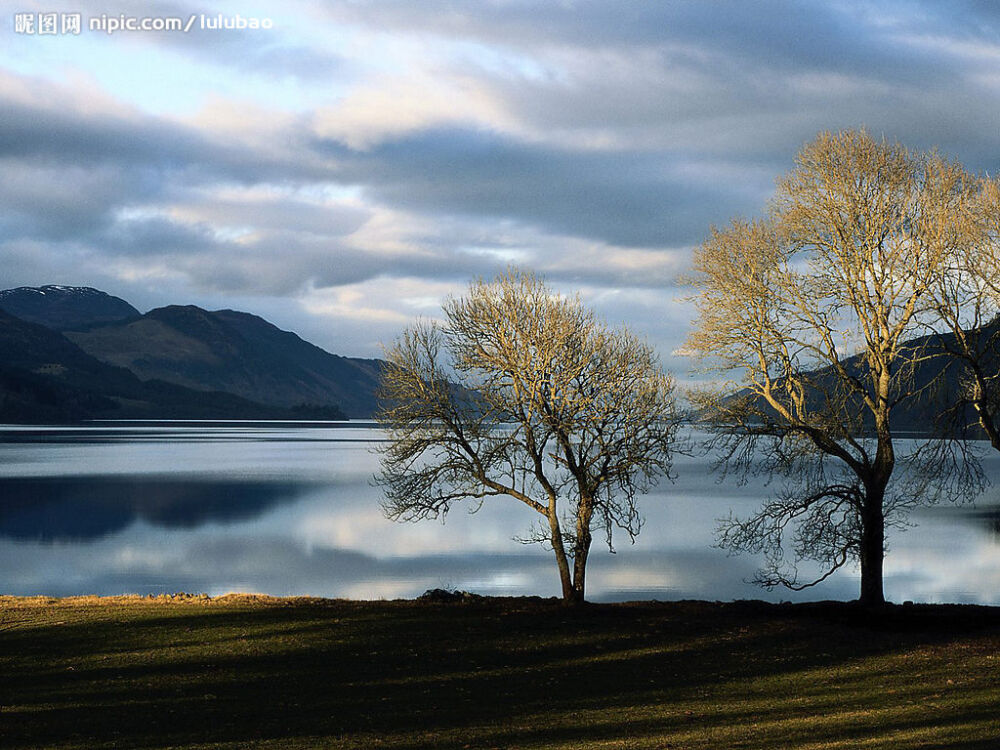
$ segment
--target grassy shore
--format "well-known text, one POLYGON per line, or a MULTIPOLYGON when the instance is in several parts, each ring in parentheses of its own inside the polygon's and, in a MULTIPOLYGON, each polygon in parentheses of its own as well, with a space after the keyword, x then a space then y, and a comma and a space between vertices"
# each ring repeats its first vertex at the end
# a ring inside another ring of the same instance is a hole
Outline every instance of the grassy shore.
POLYGON ((0 597, 0 744, 5 748, 189 747, 194 748, 786 748, 1000 748, 1000 608, 894 606, 876 617, 845 604, 787 605, 688 602, 593 605, 570 611, 547 599, 490 599, 456 602, 363 602, 232 596, 224 597, 28 599, 0 597))

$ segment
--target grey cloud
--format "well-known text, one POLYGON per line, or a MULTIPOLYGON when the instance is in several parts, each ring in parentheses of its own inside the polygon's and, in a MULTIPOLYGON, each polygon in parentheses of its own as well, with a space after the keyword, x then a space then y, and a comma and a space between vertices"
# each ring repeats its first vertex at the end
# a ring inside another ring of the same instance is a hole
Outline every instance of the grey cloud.
MULTIPOLYGON (((545 48, 578 47, 583 49, 653 47, 674 43, 681 45, 681 59, 691 63, 706 61, 706 53, 723 53, 725 57, 752 61, 754 67, 780 67, 797 70, 834 70, 857 73, 880 69, 891 71, 899 79, 912 80, 933 70, 934 61, 887 44, 885 28, 870 21, 875 12, 866 4, 795 0, 674 2, 613 3, 594 0, 540 5, 532 1, 471 3, 460 0, 432 0, 416 3, 400 0, 353 3, 327 2, 326 9, 333 18, 380 30, 389 29, 403 33, 432 33, 447 39, 467 39, 534 53, 545 48)), ((910 7, 901 8, 896 14, 920 18, 910 7)), ((932 13, 937 21, 947 19, 946 10, 932 13)), ((925 11, 932 12, 935 5, 925 4, 925 11)), ((893 10, 890 6, 878 9, 883 13, 893 10)))
POLYGON ((924 27, 950 30, 957 34, 982 38, 995 42, 1000 31, 1000 6, 990 0, 948 0, 944 2, 929 0, 924 0, 918 4, 921 12, 916 14, 904 3, 897 3, 897 7, 901 13, 910 10, 910 16, 922 19, 924 27))
POLYGON ((467 279, 479 273, 492 273, 496 265, 479 259, 459 256, 447 249, 440 252, 412 255, 387 256, 344 244, 335 238, 303 234, 293 231, 268 232, 254 242, 238 243, 217 243, 210 257, 191 255, 175 260, 191 279, 203 287, 231 291, 250 291, 274 294, 289 294, 299 291, 308 284, 318 287, 330 287, 360 283, 381 275, 467 279))
POLYGON ((329 167, 295 150, 292 134, 281 144, 271 149, 251 148, 180 123, 145 115, 101 114, 81 113, 69 108, 56 109, 45 105, 46 99, 57 102, 60 91, 57 87, 45 86, 42 92, 49 95, 32 106, 10 99, 0 101, 5 116, 0 119, 0 157, 14 157, 46 164, 91 168, 111 164, 150 170, 143 175, 153 183, 169 175, 188 184, 227 179, 251 184, 262 181, 321 180, 330 176, 329 167))
POLYGON ((94 239, 100 242, 104 252, 134 257, 151 256, 173 256, 210 258, 226 245, 216 240, 209 226, 205 224, 181 224, 162 217, 147 218, 118 221, 94 239))
POLYGON ((463 279, 484 271, 492 272, 495 267, 472 258, 465 259, 444 253, 419 256, 387 257, 345 244, 336 238, 288 230, 258 233, 255 238, 239 241, 217 237, 208 224, 184 224, 160 217, 118 223, 105 233, 94 238, 104 255, 123 259, 133 263, 158 263, 172 272, 182 274, 195 288, 230 294, 294 295, 307 286, 330 287, 359 283, 386 273, 399 276, 414 275, 424 278, 456 276, 463 279))
POLYGON ((252 200, 243 201, 215 199, 190 206, 196 213, 204 215, 206 219, 224 226, 239 226, 243 225, 279 231, 291 228, 298 232, 338 236, 351 234, 363 225, 372 215, 371 209, 360 206, 330 206, 299 201, 292 198, 275 198, 266 200, 252 200))
MULTIPOLYGON (((288 150, 268 152, 234 143, 226 143, 190 127, 153 117, 81 113, 69 108, 61 110, 4 100, 4 117, 0 119, 0 240, 28 239, 87 242, 99 253, 132 255, 201 254, 207 267, 216 264, 212 253, 227 244, 216 241, 211 225, 189 226, 164 218, 122 218, 122 211, 160 201, 187 200, 196 188, 230 181, 251 185, 270 180, 292 185, 329 179, 330 171, 311 155, 288 150)), ((280 222, 283 209, 290 224, 303 219, 306 229, 346 234, 364 220, 365 209, 319 212, 290 200, 288 207, 264 208, 261 218, 272 223, 280 222)))
POLYGON ((869 125, 922 147, 939 145, 961 158, 981 159, 995 143, 995 127, 981 127, 994 111, 995 94, 969 78, 983 71, 944 50, 911 44, 909 38, 922 35, 988 38, 992 13, 974 3, 883 4, 876 8, 864 3, 780 2, 617 3, 587 2, 539 5, 535 3, 471 3, 437 0, 418 4, 394 0, 387 2, 328 5, 331 16, 377 29, 391 29, 400 34, 433 33, 445 39, 471 40, 522 54, 527 71, 534 65, 562 67, 552 75, 509 75, 509 71, 481 70, 477 75, 519 115, 540 131, 609 132, 621 143, 658 141, 657 148, 675 147, 709 153, 723 152, 774 164, 787 164, 795 150, 819 130, 869 125), (629 60, 633 67, 603 66, 605 52, 629 60), (692 82, 675 89, 672 82, 688 77, 692 82))
POLYGON ((0 212, 7 237, 68 238, 91 242, 101 253, 178 259, 170 267, 187 272, 201 286, 289 293, 310 280, 321 286, 356 282, 387 272, 428 277, 490 273, 501 263, 461 253, 464 243, 489 244, 490 221, 510 218, 517 223, 630 244, 678 243, 699 237, 707 221, 703 209, 725 201, 724 193, 692 189, 669 175, 670 161, 659 154, 582 154, 527 145, 473 131, 424 133, 365 154, 323 142, 295 153, 262 154, 250 148, 219 142, 186 126, 153 118, 86 115, 13 105, 0 128, 0 148, 7 152, 9 168, 0 179, 0 192, 10 196, 0 212), (459 233, 414 238, 430 250, 418 257, 386 257, 342 245, 335 238, 356 230, 370 215, 367 208, 331 210, 291 198, 257 202, 223 201, 215 205, 198 192, 197 187, 240 178, 249 184, 270 179, 305 184, 321 179, 363 185, 379 200, 411 210, 432 212, 447 227, 449 216, 465 217, 459 233), (165 218, 115 218, 120 210, 157 201, 202 202, 203 225, 190 226, 165 218), (257 241, 240 244, 217 239, 212 229, 237 223, 264 230, 257 241))
POLYGON ((146 192, 140 175, 107 164, 88 169, 77 166, 36 164, 18 158, 0 158, 0 230, 5 238, 29 237, 56 240, 77 239, 105 228, 110 222, 108 211, 112 207, 146 192))
POLYGON ((752 211, 759 205, 728 185, 699 186, 671 174, 673 162, 669 154, 647 153, 576 152, 523 144, 478 130, 441 130, 422 133, 379 146, 361 155, 330 142, 325 147, 339 162, 338 173, 345 181, 362 181, 377 199, 408 209, 512 219, 565 234, 598 238, 617 244, 637 246, 678 245, 700 240, 721 202, 740 211, 752 211))
MULTIPOLYGON (((17 239, 13 240, 0 240, 0 288, 9 288, 22 285, 37 286, 52 283, 64 283, 70 285, 96 285, 107 280, 101 268, 88 262, 88 252, 74 243, 17 239)), ((0 231, 4 230, 4 225, 0 222, 0 231)))

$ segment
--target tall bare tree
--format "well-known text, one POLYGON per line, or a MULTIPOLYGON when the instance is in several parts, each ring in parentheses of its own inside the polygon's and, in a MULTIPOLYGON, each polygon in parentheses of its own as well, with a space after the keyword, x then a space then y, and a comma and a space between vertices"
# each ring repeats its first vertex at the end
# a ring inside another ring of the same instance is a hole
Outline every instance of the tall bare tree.
POLYGON ((979 427, 996 450, 1000 450, 1000 185, 995 179, 974 177, 960 172, 955 178, 961 185, 956 203, 944 228, 953 238, 956 249, 950 263, 938 274, 932 290, 936 317, 930 324, 946 334, 938 338, 944 354, 952 360, 950 378, 958 383, 947 396, 953 401, 942 426, 949 430, 962 430, 973 424, 979 427))
POLYGON ((721 545, 736 551, 764 552, 768 561, 758 575, 758 583, 802 588, 814 585, 851 560, 861 563, 860 602, 873 606, 884 602, 883 573, 887 525, 902 524, 910 507, 963 492, 974 475, 943 442, 930 441, 898 457, 893 415, 928 388, 913 381, 913 370, 930 353, 910 342, 933 317, 932 287, 954 256, 958 242, 949 217, 964 199, 962 170, 933 153, 912 153, 901 145, 874 139, 863 130, 820 135, 798 153, 794 169, 780 180, 768 217, 758 221, 733 221, 727 229, 715 229, 695 256, 698 317, 688 345, 712 367, 743 373, 740 391, 729 386, 697 395, 703 422, 712 430, 723 468, 743 476, 758 471, 785 478, 773 497, 751 518, 731 518, 721 529, 721 545), (823 566, 818 579, 802 581, 796 566, 804 558, 823 566), (902 459, 913 464, 901 483, 896 467, 902 459), (944 461, 954 461, 948 472, 942 471, 944 461))
POLYGON ((393 519, 414 520, 444 516, 456 501, 483 502, 502 495, 515 499, 542 517, 528 540, 547 543, 555 553, 564 601, 572 604, 584 601, 586 565, 594 531, 603 531, 610 549, 615 527, 634 539, 642 524, 635 500, 663 476, 669 476, 677 425, 672 378, 663 372, 652 349, 626 330, 604 326, 575 298, 558 297, 533 275, 513 269, 493 280, 473 282, 466 295, 444 304, 444 324, 415 324, 388 350, 381 395, 383 406, 378 418, 388 433, 377 481, 385 488, 384 511, 393 519))

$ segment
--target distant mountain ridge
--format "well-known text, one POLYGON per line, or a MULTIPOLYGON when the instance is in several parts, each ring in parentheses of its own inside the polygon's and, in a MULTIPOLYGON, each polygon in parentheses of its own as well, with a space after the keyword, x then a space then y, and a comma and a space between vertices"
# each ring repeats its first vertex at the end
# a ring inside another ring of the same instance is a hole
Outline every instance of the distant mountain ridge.
POLYGON ((336 356, 253 314, 231 310, 208 311, 192 305, 172 305, 151 310, 144 315, 122 299, 88 287, 50 286, 37 288, 24 287, 0 292, 0 309, 60 332, 83 353, 106 365, 123 369, 144 382, 160 381, 196 391, 227 393, 257 404, 285 410, 309 406, 326 414, 338 409, 349 417, 370 418, 376 407, 376 393, 382 361, 336 356))
POLYGON ((71 330, 142 316, 139 311, 124 300, 93 288, 52 285, 39 287, 20 287, 0 291, 0 308, 25 321, 40 324, 57 331, 71 330))
MULTIPOLYGON (((905 392, 913 393, 892 408, 892 428, 899 435, 960 435, 974 439, 983 439, 985 434, 968 399, 968 390, 971 377, 967 363, 949 354, 957 349, 954 333, 933 333, 911 339, 901 344, 899 360, 902 364, 911 360, 918 362, 912 369, 899 366, 899 380, 894 383, 889 397, 895 401, 905 392)), ((858 394, 849 392, 831 365, 806 373, 811 384, 804 392, 806 403, 814 413, 823 413, 826 394, 843 393, 842 411, 833 417, 845 423, 854 422, 853 431, 857 434, 873 434, 873 417, 858 394)), ((968 333, 984 343, 980 366, 987 372, 1000 372, 1000 318, 968 333)), ((841 360, 848 375, 864 383, 868 382, 870 372, 863 355, 859 354, 841 360)), ((740 389, 727 397, 731 399, 749 398, 765 414, 775 415, 764 400, 753 396, 749 389, 740 389)))
POLYGON ((85 353, 63 335, 44 326, 18 319, 0 308, 0 423, 72 422, 93 419, 262 419, 343 418, 334 408, 306 412, 255 403, 229 393, 197 391, 157 380, 143 381, 126 369, 105 364, 85 353))

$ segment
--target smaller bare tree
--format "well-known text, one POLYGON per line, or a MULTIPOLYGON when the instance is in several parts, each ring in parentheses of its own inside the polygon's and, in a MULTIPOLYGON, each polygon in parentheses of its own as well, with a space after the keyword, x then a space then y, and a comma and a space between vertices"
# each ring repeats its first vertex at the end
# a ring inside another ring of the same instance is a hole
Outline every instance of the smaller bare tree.
POLYGON ((467 500, 480 504, 499 495, 515 499, 541 516, 541 524, 525 541, 546 542, 556 556, 564 602, 584 601, 586 566, 594 530, 602 531, 611 550, 613 528, 621 529, 633 540, 642 525, 635 499, 670 472, 677 426, 673 380, 664 373, 653 350, 626 330, 616 330, 599 323, 577 298, 558 297, 533 275, 513 269, 491 281, 473 282, 465 296, 445 302, 445 323, 415 324, 388 350, 380 397, 383 405, 377 419, 387 432, 377 482, 385 488, 383 507, 390 519, 409 520, 443 517, 456 502, 467 500))

